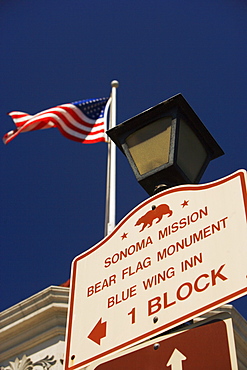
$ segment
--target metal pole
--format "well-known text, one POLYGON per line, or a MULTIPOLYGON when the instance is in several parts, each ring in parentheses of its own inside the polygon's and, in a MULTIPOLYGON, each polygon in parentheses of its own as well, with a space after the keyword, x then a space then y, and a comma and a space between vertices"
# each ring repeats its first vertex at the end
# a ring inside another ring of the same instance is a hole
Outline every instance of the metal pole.
MULTIPOLYGON (((116 145, 111 139, 108 143, 108 152, 107 171, 106 194, 106 202, 105 223, 105 236, 112 232, 115 226, 116 218, 116 145)), ((118 81, 114 80, 111 83, 112 88, 111 97, 110 118, 109 129, 116 126, 116 90, 119 85, 118 81)))

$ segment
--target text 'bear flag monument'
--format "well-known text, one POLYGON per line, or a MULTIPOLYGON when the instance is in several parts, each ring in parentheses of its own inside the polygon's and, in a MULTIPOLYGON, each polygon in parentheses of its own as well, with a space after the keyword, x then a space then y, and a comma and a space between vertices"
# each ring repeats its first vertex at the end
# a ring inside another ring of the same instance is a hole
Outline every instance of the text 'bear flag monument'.
POLYGON ((8 114, 13 120, 16 126, 15 130, 10 131, 3 136, 3 141, 6 145, 21 133, 44 129, 57 128, 63 136, 74 141, 85 144, 90 144, 102 142, 108 142, 108 148, 107 173, 106 197, 105 235, 111 232, 115 225, 115 215, 116 183, 116 150, 115 145, 111 140, 107 139, 106 130, 116 127, 116 88, 118 88, 118 81, 114 80, 111 83, 112 89, 110 98, 100 98, 83 100, 57 106, 33 115, 18 111, 13 111, 8 114), (107 116, 110 105, 110 114, 109 127, 107 127, 107 116))

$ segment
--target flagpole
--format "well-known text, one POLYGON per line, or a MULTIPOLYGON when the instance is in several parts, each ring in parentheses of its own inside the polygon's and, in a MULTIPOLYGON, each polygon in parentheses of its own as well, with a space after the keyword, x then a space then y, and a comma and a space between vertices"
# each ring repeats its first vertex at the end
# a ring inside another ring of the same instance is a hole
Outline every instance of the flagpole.
MULTIPOLYGON (((105 236, 111 233, 115 227, 116 217, 116 146, 114 142, 109 138, 108 147, 107 170, 106 193, 106 201, 105 224, 105 236)), ((110 117, 109 128, 110 129, 116 126, 116 90, 119 86, 119 82, 114 79, 111 83, 112 90, 111 94, 110 117)))

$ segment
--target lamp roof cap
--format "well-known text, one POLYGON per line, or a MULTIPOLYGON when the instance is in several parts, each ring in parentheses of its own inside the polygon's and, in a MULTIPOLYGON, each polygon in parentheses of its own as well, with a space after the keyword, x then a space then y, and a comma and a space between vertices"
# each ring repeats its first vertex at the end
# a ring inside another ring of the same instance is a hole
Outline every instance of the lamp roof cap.
POLYGON ((106 132, 108 136, 112 139, 121 151, 123 151, 122 145, 127 136, 141 128, 153 122, 158 119, 166 116, 170 112, 175 111, 179 111, 189 122, 191 126, 194 130, 201 138, 206 144, 211 153, 211 159, 214 159, 224 154, 224 152, 210 133, 195 112, 188 103, 181 93, 179 93, 168 99, 163 101, 156 105, 123 122, 111 129, 106 132))

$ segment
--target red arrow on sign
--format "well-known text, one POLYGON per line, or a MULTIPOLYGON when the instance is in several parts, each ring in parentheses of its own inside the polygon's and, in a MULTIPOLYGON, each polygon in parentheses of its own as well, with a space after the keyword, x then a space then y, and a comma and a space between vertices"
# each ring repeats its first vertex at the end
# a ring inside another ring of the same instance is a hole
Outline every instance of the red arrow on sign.
POLYGON ((88 336, 88 338, 99 345, 100 345, 100 340, 106 336, 106 328, 107 322, 102 322, 102 318, 100 318, 100 319, 94 327, 88 336))

